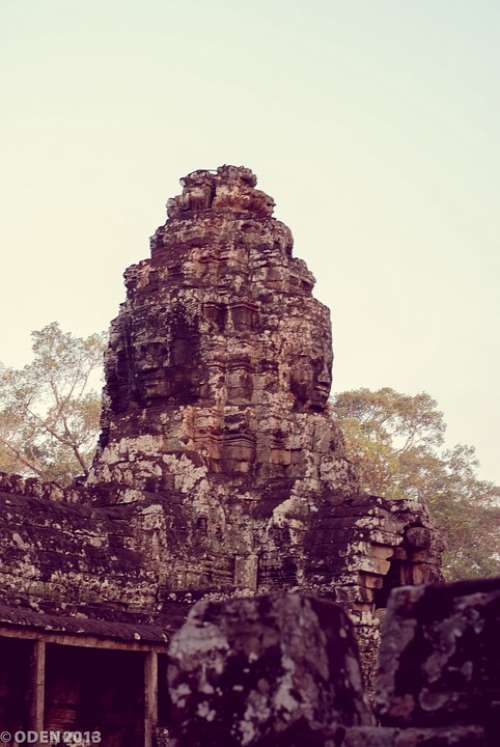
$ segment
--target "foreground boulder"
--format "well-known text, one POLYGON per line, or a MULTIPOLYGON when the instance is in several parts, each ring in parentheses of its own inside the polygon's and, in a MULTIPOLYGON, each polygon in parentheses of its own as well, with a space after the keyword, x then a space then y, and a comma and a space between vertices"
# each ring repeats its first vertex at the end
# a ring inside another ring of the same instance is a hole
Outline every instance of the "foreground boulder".
MULTIPOLYGON (((388 726, 407 727, 438 727, 443 734, 450 727, 474 725, 484 733, 484 744, 500 745, 500 578, 459 582, 442 586, 403 587, 392 592, 382 633, 378 682, 377 706, 382 723, 388 726)), ((456 744, 477 743, 464 741, 456 744)))
POLYGON ((237 745, 324 745, 327 733, 335 733, 334 724, 367 725, 374 722, 363 694, 357 647, 351 624, 343 610, 335 604, 308 595, 291 594, 234 599, 224 602, 200 602, 194 606, 186 622, 173 639, 170 649, 168 679, 172 708, 172 728, 175 745, 214 747, 237 745))

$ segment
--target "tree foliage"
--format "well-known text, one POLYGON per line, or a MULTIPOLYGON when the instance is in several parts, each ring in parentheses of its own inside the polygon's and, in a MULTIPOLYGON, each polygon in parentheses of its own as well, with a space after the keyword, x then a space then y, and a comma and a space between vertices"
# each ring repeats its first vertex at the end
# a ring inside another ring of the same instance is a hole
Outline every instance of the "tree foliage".
POLYGON ((399 393, 387 387, 376 391, 362 389, 343 392, 337 395, 332 405, 332 410, 343 430, 349 457, 358 466, 363 490, 395 499, 411 496, 426 503, 436 524, 444 534, 448 547, 445 557, 445 573, 448 579, 500 574, 500 486, 480 479, 477 473, 478 463, 473 446, 457 445, 451 449, 444 448, 445 422, 436 402, 426 393, 410 396, 399 393))
POLYGON ((99 426, 100 396, 95 390, 101 376, 104 335, 95 334, 85 338, 77 338, 61 330, 55 322, 32 334, 33 361, 20 369, 0 367, 0 469, 35 476, 65 484, 78 474, 87 475, 94 449, 99 426))

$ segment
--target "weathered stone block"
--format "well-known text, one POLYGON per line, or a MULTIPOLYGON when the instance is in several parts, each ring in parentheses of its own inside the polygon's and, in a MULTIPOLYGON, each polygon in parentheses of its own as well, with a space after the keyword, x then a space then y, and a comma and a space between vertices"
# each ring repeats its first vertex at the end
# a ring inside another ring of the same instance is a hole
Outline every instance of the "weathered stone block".
POLYGON ((467 726, 424 728, 410 728, 404 729, 385 727, 355 727, 346 729, 343 737, 338 729, 336 736, 335 747, 486 747, 484 730, 479 726, 467 726))
MULTIPOLYGON (((264 738, 280 744, 294 744, 285 740, 295 731, 303 735, 335 723, 358 725, 372 723, 372 715, 363 695, 357 649, 351 625, 343 610, 335 604, 309 596, 292 593, 287 595, 266 596, 230 600, 224 603, 200 602, 192 610, 186 622, 171 642, 168 679, 172 708, 172 727, 178 746, 261 745, 264 738)), ((301 744, 316 744, 313 740, 301 744)))
POLYGON ((394 590, 391 594, 383 628, 377 691, 377 707, 383 724, 424 726, 460 724, 477 724, 484 727, 489 737, 500 733, 500 578, 465 581, 447 585, 423 587, 406 587, 394 590))

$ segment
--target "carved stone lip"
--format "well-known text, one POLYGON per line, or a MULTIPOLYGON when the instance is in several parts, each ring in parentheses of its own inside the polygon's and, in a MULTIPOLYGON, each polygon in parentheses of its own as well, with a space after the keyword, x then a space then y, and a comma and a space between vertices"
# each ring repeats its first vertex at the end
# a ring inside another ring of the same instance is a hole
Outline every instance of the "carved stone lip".
POLYGON ((317 384, 315 388, 318 391, 324 391, 329 393, 331 388, 331 383, 330 385, 324 384, 317 384))
POLYGON ((328 397, 330 394, 331 388, 331 384, 330 386, 324 385, 316 385, 315 389, 315 393, 321 395, 328 397))

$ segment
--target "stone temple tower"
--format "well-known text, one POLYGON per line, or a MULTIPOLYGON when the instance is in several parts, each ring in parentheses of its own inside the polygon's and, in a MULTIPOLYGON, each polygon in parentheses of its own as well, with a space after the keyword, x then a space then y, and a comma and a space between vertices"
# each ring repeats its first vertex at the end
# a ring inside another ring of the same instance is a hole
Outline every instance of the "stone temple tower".
POLYGON ((293 239, 290 230, 272 216, 274 201, 255 188, 256 178, 249 169, 225 166, 213 171, 196 171, 182 180, 183 194, 168 202, 168 221, 152 237, 151 258, 126 270, 127 299, 113 325, 106 361, 106 382, 101 441, 89 484, 109 487, 113 501, 130 501, 155 492, 167 498, 176 535, 183 537, 183 554, 170 557, 174 587, 255 588, 279 583, 300 584, 307 578, 323 582, 323 573, 306 558, 307 533, 318 515, 326 515, 334 505, 358 489, 354 469, 345 457, 342 436, 326 410, 331 384, 332 350, 329 310, 312 297, 314 279, 303 261, 292 256, 293 239))
POLYGON ((326 411, 331 382, 332 352, 329 310, 311 296, 314 279, 303 261, 292 256, 293 239, 288 228, 272 217, 274 201, 255 188, 256 178, 248 169, 224 166, 215 172, 197 171, 182 180, 184 194, 168 202, 168 220, 152 238, 151 257, 126 271, 127 300, 113 325, 106 363, 106 385, 100 449, 94 465, 94 480, 142 488, 154 484, 156 489, 187 489, 196 498, 201 514, 206 497, 221 489, 219 504, 247 491, 246 503, 261 499, 267 490, 288 498, 351 493, 356 489, 356 475, 344 456, 341 436, 326 411))
POLYGON ((355 471, 345 455, 342 436, 327 409, 331 381, 332 349, 329 310, 312 297, 314 279, 303 261, 294 257, 290 229, 272 217, 274 201, 256 188, 256 178, 247 167, 222 166, 215 171, 195 171, 182 180, 183 193, 168 202, 168 219, 151 240, 151 256, 126 270, 127 298, 112 326, 105 361, 105 385, 100 442, 89 478, 66 487, 0 472, 0 716, 4 728, 88 728, 87 712, 114 744, 151 745, 155 725, 168 723, 166 687, 167 643, 196 599, 217 599, 297 588, 341 603, 355 624, 366 674, 373 670, 379 619, 392 587, 438 581, 441 545, 424 506, 404 498, 394 501, 360 493, 355 471))
MULTIPOLYGON (((106 361, 106 382, 101 437, 89 484, 106 504, 161 499, 165 528, 163 550, 170 590, 264 591, 275 587, 305 585, 347 600, 362 608, 383 597, 383 582, 369 576, 388 573, 394 544, 400 544, 405 527, 428 525, 425 509, 404 503, 384 504, 372 497, 360 497, 355 469, 345 456, 342 436, 327 409, 333 358, 329 309, 312 297, 314 278, 302 260, 294 257, 291 231, 273 216, 274 200, 256 188, 256 177, 248 168, 225 165, 214 171, 198 170, 181 180, 183 193, 167 202, 168 220, 151 239, 151 257, 126 270, 127 299, 112 326, 106 361), (368 520, 372 513, 385 512, 385 534, 380 533, 380 519, 368 520), (370 526, 377 531, 374 550, 366 544, 370 526)), ((398 565, 391 567, 394 579, 408 560, 399 549, 398 565)), ((419 569, 426 578, 436 575, 434 560, 419 569)))

